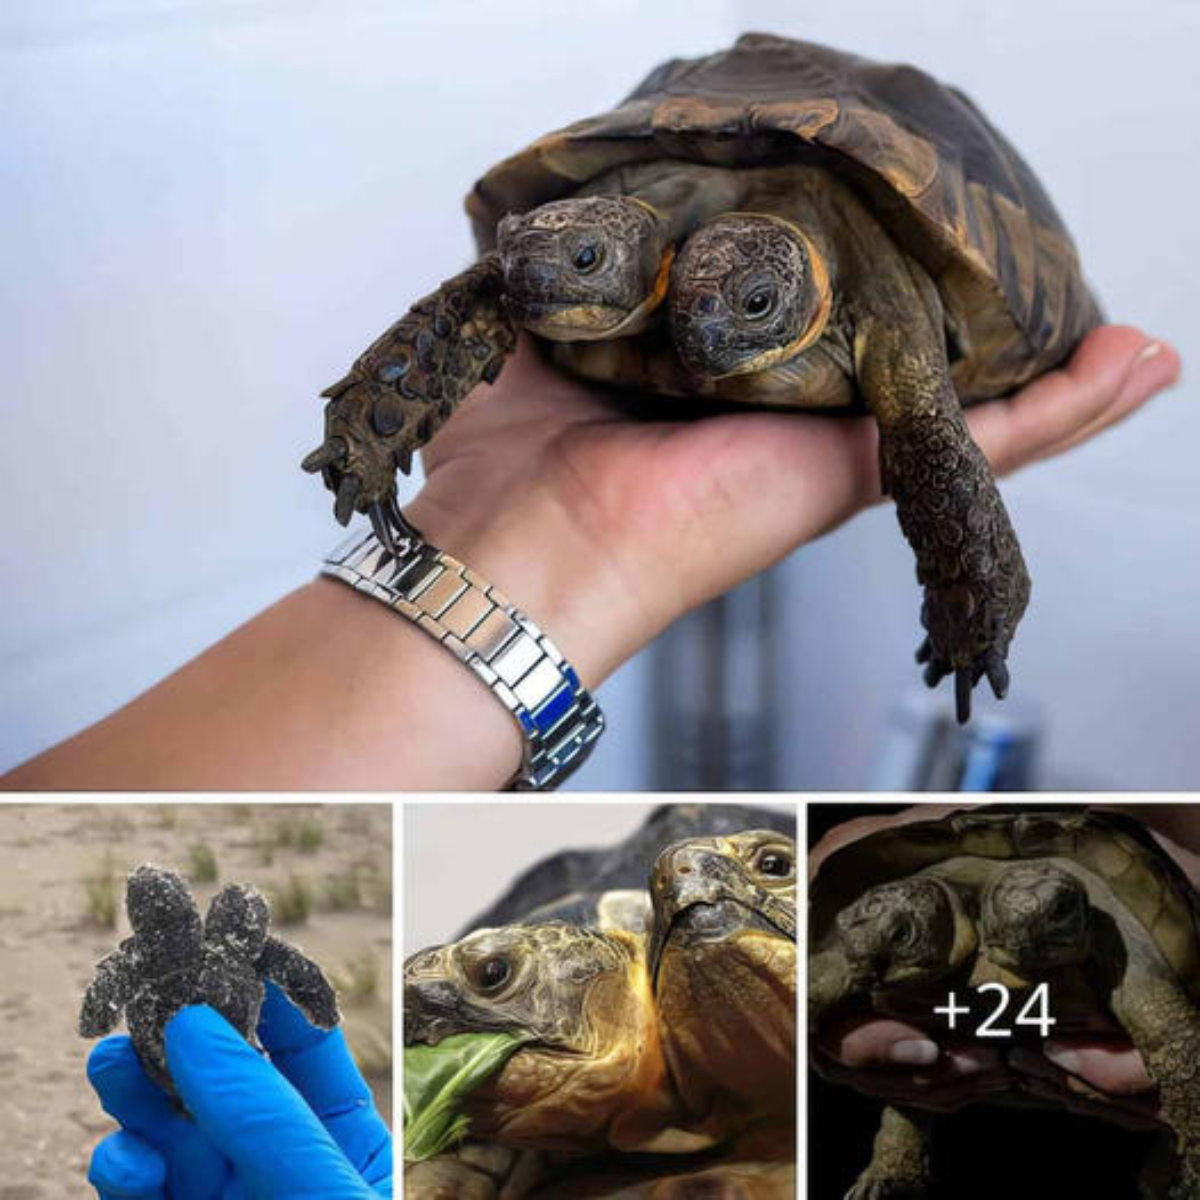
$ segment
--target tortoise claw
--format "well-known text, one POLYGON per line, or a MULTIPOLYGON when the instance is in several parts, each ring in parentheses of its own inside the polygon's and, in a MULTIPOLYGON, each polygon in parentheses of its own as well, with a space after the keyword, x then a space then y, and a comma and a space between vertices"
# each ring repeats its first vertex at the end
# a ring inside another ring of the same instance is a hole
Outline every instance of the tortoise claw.
POLYGON ((353 473, 344 476, 338 488, 334 512, 335 518, 342 526, 346 526, 354 513, 356 503, 363 487, 362 479, 353 473))
POLYGON ((997 652, 993 651, 986 658, 983 666, 996 699, 1004 699, 1007 694, 1010 682, 1010 676, 1005 661, 997 652))
POLYGON ((374 533, 394 560, 400 557, 388 516, 383 507, 378 501, 369 505, 368 514, 374 533))
POLYGON ((345 442, 339 438, 331 438, 306 456, 302 461, 301 466, 304 471, 311 474, 323 471, 341 462, 345 457, 347 450, 345 442))
POLYGON ((974 682, 973 677, 973 667, 958 667, 955 672, 956 717, 959 724, 965 724, 969 721, 971 713, 971 699, 974 682))
POLYGON ((946 675, 950 674, 950 668, 938 660, 934 659, 927 664, 923 673, 923 679, 930 688, 936 687, 946 675))

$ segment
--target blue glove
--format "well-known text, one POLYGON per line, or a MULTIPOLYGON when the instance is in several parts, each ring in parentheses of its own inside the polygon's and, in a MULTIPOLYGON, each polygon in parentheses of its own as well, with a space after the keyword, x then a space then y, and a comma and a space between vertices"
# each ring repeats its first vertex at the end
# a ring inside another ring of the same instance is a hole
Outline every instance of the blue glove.
POLYGON ((269 982, 258 1033, 270 1059, 259 1054, 214 1010, 203 1005, 181 1009, 167 1024, 165 1042, 170 1073, 190 1116, 180 1113, 167 1095, 146 1076, 127 1037, 110 1037, 99 1043, 88 1061, 88 1074, 104 1108, 123 1128, 103 1140, 94 1151, 89 1177, 101 1200, 374 1200, 393 1195, 391 1138, 339 1030, 318 1030, 269 982))

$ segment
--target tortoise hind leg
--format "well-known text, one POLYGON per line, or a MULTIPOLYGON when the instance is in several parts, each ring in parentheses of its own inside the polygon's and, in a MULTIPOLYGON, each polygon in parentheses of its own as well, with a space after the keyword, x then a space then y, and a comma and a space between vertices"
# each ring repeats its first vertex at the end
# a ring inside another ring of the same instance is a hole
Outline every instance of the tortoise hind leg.
POLYGON ((493 382, 515 344, 516 330, 504 307, 502 272, 496 255, 488 255, 420 301, 361 355, 345 378, 326 390, 325 440, 302 461, 304 471, 320 472, 327 487, 335 494, 335 517, 344 526, 356 511, 367 513, 381 541, 395 553, 394 535, 407 540, 417 532, 404 520, 396 501, 395 471, 409 472, 413 453, 428 442, 471 390, 481 382, 493 382))
POLYGON ((969 720, 972 689, 985 674, 999 699, 1008 692, 1007 649, 1028 603, 1030 583, 1019 545, 986 458, 972 440, 951 381, 935 291, 911 286, 907 324, 896 319, 867 320, 856 338, 856 372, 861 390, 879 426, 883 489, 894 497, 901 528, 916 554, 918 579, 925 589, 921 618, 928 635, 916 656, 925 664, 925 680, 932 688, 946 675, 955 674, 958 721, 969 720))
POLYGON ((874 1145, 871 1161, 847 1194, 844 1200, 927 1200, 932 1181, 929 1147, 932 1130, 932 1116, 889 1106, 884 1109, 874 1145))

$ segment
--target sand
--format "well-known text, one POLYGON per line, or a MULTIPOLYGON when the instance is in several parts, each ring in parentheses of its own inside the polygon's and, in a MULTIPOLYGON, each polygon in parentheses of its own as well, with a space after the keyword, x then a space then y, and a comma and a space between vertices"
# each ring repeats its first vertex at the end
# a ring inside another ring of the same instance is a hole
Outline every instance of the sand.
POLYGON ((0 1081, 0 1200, 61 1200, 93 1194, 85 1179, 92 1148, 115 1125, 102 1111, 85 1077, 85 1062, 94 1043, 79 1038, 75 1027, 81 997, 97 960, 130 933, 123 909, 124 876, 129 867, 148 860, 194 879, 207 846, 215 860, 219 879, 192 885, 202 909, 224 882, 252 883, 274 900, 277 932, 319 962, 338 982, 347 1037, 387 1120, 391 1120, 391 814, 390 805, 0 804, 0 1081), (284 924, 279 919, 302 907, 306 895, 313 907, 306 919, 284 924), (105 909, 115 900, 116 928, 104 927, 105 909))

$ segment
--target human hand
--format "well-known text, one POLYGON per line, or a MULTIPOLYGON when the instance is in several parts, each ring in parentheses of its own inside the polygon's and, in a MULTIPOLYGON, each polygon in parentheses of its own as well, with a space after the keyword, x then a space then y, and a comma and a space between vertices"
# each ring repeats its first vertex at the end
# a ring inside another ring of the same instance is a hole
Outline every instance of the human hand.
MULTIPOLYGON (((604 393, 553 371, 525 338, 494 386, 474 391, 424 452, 427 482, 405 513, 430 539, 495 583, 549 632, 592 687, 684 612, 752 576, 881 499, 874 422, 800 413, 735 412, 694 421, 637 422, 626 418, 605 401, 604 393)), ((971 432, 999 475, 1070 448, 1130 414, 1179 375, 1178 355, 1131 328, 1114 326, 1092 332, 1065 368, 1046 375, 1010 399, 975 406, 966 415, 971 432)))
POLYGON ((166 1054, 172 1077, 190 1116, 180 1113, 169 1097, 146 1076, 127 1037, 109 1037, 97 1045, 88 1062, 88 1074, 104 1108, 123 1127, 96 1146, 88 1176, 101 1200, 363 1200, 392 1196, 392 1140, 350 1055, 340 1028, 327 1031, 312 1027, 273 984, 269 983, 258 1034, 270 1057, 261 1056, 213 1009, 199 1005, 180 1010, 166 1026, 166 1054))
MULTIPOLYGON (((979 1101, 987 1092, 1016 1090, 1084 1115, 1099 1115, 1135 1130, 1160 1127, 1157 1092, 1140 1055, 1116 1024, 1102 1036, 1052 1037, 1037 1047, 1019 1046, 1003 1054, 990 1047, 967 1041, 934 1040, 928 1031, 889 1018, 858 1015, 834 1021, 814 1039, 812 1062, 820 1075, 893 1104, 908 1104, 936 1111, 948 1111, 979 1101)), ((825 858, 844 845, 886 827, 942 817, 959 805, 918 805, 894 815, 858 818, 831 829, 809 853, 809 879, 814 877, 825 858)), ((1196 882, 1198 860, 1157 830, 1151 830, 1158 841, 1196 882)), ((1130 815, 1155 815, 1153 809, 1141 808, 1130 815)))

